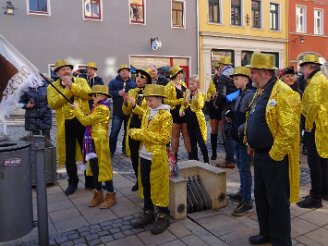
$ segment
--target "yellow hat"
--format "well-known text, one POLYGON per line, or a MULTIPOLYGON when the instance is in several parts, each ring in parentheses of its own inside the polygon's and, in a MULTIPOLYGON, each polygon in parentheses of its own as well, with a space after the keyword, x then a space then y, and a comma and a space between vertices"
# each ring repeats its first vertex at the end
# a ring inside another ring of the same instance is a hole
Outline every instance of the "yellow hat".
POLYGON ((218 61, 218 65, 222 64, 225 65, 231 65, 231 57, 229 56, 221 56, 218 61))
POLYGON ((101 94, 107 96, 107 97, 111 97, 111 95, 109 93, 109 87, 106 85, 101 85, 97 84, 93 86, 92 87, 92 93, 89 93, 89 95, 97 94, 101 94))
POLYGON ((275 70, 278 68, 274 66, 274 56, 269 54, 257 53, 253 53, 251 59, 251 61, 250 65, 245 66, 249 68, 260 69, 271 70, 275 70))
POLYGON ((235 76, 243 76, 250 77, 250 69, 247 67, 236 67, 234 70, 233 74, 229 76, 231 77, 231 78, 235 76))
POLYGON ((148 97, 152 96, 157 97, 166 97, 165 93, 165 89, 164 86, 156 84, 147 84, 143 92, 144 97, 148 97))
POLYGON ((97 66, 96 63, 91 61, 92 62, 88 62, 86 65, 87 68, 92 68, 96 70, 97 70, 97 66))
POLYGON ((118 68, 117 73, 121 73, 119 72, 124 69, 128 69, 130 73, 130 66, 127 64, 120 64, 119 69, 118 68))
POLYGON ((152 82, 151 71, 153 71, 149 68, 145 68, 147 69, 136 69, 136 74, 141 73, 141 74, 146 76, 147 78, 147 84, 150 84, 152 82))
POLYGON ((174 65, 170 70, 170 72, 169 70, 170 76, 171 78, 178 74, 180 71, 184 71, 183 70, 180 66, 176 65, 174 65))
POLYGON ((69 66, 72 70, 74 66, 71 64, 70 64, 65 60, 57 60, 55 64, 55 67, 54 72, 56 73, 60 68, 68 66, 68 68, 69 66))
POLYGON ((300 64, 300 66, 302 66, 306 64, 313 64, 322 65, 319 60, 319 57, 317 55, 313 54, 306 54, 303 59, 303 60, 300 64))

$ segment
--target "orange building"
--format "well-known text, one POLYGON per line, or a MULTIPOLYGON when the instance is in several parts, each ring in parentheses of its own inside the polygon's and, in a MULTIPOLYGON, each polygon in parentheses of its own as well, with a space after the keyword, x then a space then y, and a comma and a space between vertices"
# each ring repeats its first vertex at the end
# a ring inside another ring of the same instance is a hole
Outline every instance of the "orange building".
POLYGON ((328 59, 328 0, 289 0, 288 13, 289 32, 288 37, 289 40, 288 45, 288 64, 298 68, 299 61, 302 60, 304 55, 308 53, 314 53, 318 55, 323 63, 328 59))

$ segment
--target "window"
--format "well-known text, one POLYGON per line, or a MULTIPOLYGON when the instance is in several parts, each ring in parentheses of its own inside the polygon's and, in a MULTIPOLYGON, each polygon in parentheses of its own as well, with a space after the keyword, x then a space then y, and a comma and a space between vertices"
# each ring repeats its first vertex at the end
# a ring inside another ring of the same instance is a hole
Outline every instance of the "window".
POLYGON ((319 9, 315 9, 314 12, 314 34, 322 35, 323 33, 323 10, 319 9))
POLYGON ((305 33, 305 22, 306 24, 305 15, 305 7, 300 6, 296 6, 296 32, 305 33))
POLYGON ((217 49, 212 49, 211 52, 211 70, 212 74, 215 74, 215 68, 217 67, 218 63, 218 62, 222 56, 230 56, 231 58, 231 63, 234 64, 234 52, 233 50, 217 49))
POLYGON ((279 30, 279 5, 274 3, 270 3, 270 30, 279 30))
POLYGON ((98 20, 101 19, 101 0, 83 0, 84 4, 84 18, 87 19, 94 19, 98 20))
POLYGON ((232 25, 236 25, 241 26, 241 0, 231 0, 231 23, 232 25))
POLYGON ((221 23, 221 0, 210 0, 208 1, 209 7, 209 22, 216 23, 221 23))
POLYGON ((175 1, 173 0, 172 3, 172 23, 173 27, 184 27, 184 2, 180 1, 175 1))
POLYGON ((144 24, 144 13, 145 15, 144 6, 144 0, 130 0, 130 22, 133 23, 139 23, 144 24))
POLYGON ((252 0, 251 5, 252 18, 253 28, 261 28, 261 1, 257 0, 252 0))
POLYGON ((49 7, 49 0, 28 0, 28 11, 29 13, 46 14, 50 14, 49 7))
POLYGON ((250 64, 251 56, 252 58, 253 51, 249 51, 243 50, 241 53, 241 66, 245 66, 250 64))

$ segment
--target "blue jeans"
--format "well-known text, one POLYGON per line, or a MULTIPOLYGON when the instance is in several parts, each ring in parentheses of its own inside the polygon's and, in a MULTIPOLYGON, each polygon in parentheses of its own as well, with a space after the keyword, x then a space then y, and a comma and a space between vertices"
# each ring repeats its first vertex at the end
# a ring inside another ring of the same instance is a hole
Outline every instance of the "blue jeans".
POLYGON ((234 141, 232 137, 232 127, 231 123, 227 122, 224 118, 223 122, 224 124, 224 144, 226 155, 226 156, 225 160, 229 162, 235 162, 234 153, 234 141))
POLYGON ((126 126, 127 120, 125 116, 121 116, 113 115, 112 118, 112 124, 110 136, 110 148, 111 154, 115 153, 116 149, 116 146, 119 132, 120 132, 123 121, 124 123, 124 136, 122 142, 122 149, 124 153, 125 151, 125 136, 126 126))
POLYGON ((243 202, 251 202, 251 196, 252 178, 250 168, 251 157, 247 154, 247 146, 236 141, 235 142, 235 154, 237 158, 237 165, 239 170, 240 178, 240 192, 242 199, 243 202))

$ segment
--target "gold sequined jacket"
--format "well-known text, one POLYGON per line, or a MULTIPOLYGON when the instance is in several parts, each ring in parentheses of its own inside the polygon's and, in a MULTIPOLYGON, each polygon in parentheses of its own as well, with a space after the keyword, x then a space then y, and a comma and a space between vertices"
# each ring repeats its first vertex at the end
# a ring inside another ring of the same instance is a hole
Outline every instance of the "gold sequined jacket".
MULTIPOLYGON (((131 120, 134 115, 138 115, 140 120, 145 112, 148 108, 148 106, 145 98, 143 98, 140 106, 136 104, 134 108, 132 106, 130 101, 128 101, 122 105, 122 110, 125 115, 129 117, 127 125, 126 133, 125 144, 126 155, 129 156, 130 156, 129 142, 128 134, 130 127, 131 120)), ((138 92, 143 89, 139 88, 133 88, 135 89, 130 89, 128 93, 128 96, 135 99, 137 103, 138 92)))
MULTIPOLYGON (((279 80, 277 80, 272 90, 266 109, 266 121, 274 140, 273 144, 269 152, 271 158, 276 161, 280 161, 284 159, 286 155, 288 155, 289 169, 290 193, 290 202, 297 202, 299 199, 300 171, 300 124, 301 102, 300 95, 283 82, 279 80)), ((254 98, 261 92, 261 89, 257 89, 254 98)))
MULTIPOLYGON (((65 164, 66 153, 65 140, 65 119, 72 119, 75 117, 70 106, 69 102, 61 95, 51 86, 49 85, 47 89, 47 97, 48 103, 51 108, 56 111, 57 135, 57 149, 58 161, 59 165, 65 164)), ((89 113, 89 107, 88 100, 90 100, 89 93, 91 93, 91 90, 86 80, 82 78, 75 78, 74 76, 71 89, 69 90, 61 86, 61 80, 59 79, 52 83, 52 84, 68 98, 74 98, 74 102, 78 104, 81 110, 85 113, 89 113)), ((81 151, 78 144, 76 144, 77 148, 76 155, 77 160, 81 160, 81 151)))
POLYGON ((305 117, 305 128, 307 131, 311 131, 314 124, 316 128, 315 133, 315 141, 318 153, 320 157, 324 158, 328 158, 328 108, 327 91, 328 93, 328 79, 322 72, 318 71, 314 76, 307 81, 307 85, 303 95, 302 102, 303 109, 302 113, 305 117))
POLYGON ((212 98, 215 93, 216 95, 216 88, 213 80, 211 80, 207 91, 207 101, 213 100, 212 98))
MULTIPOLYGON (((141 141, 141 144, 145 146, 146 150, 152 154, 152 161, 150 175, 151 197, 153 204, 160 207, 167 207, 169 204, 169 168, 167 150, 166 145, 170 142, 173 122, 171 114, 168 110, 162 109, 155 115, 153 119, 149 120, 150 109, 143 115, 141 129, 130 129, 130 137, 135 140, 141 141)), ((141 183, 140 168, 138 177, 139 183, 139 193, 142 198, 143 190, 141 183)))
POLYGON ((205 102, 205 96, 199 91, 198 90, 196 94, 191 100, 187 100, 185 95, 183 104, 182 105, 180 109, 180 112, 185 112, 186 109, 190 108, 191 111, 195 113, 198 123, 204 143, 206 143, 207 139, 207 131, 206 120, 202 109, 203 109, 205 102))
MULTIPOLYGON (((177 106, 181 105, 184 99, 183 98, 177 99, 176 88, 175 84, 174 86, 172 79, 165 87, 165 93, 166 97, 163 102, 171 107, 171 110, 175 108, 177 106)), ((180 82, 179 80, 180 85, 186 88, 186 86, 185 82, 181 80, 180 82)))
POLYGON ((108 107, 104 105, 98 105, 93 109, 89 115, 87 115, 81 111, 78 107, 73 110, 73 113, 81 123, 82 125, 87 126, 91 126, 91 135, 94 143, 95 149, 96 154, 97 154, 99 170, 98 181, 103 182, 112 180, 113 173, 112 170, 111 160, 109 146, 109 141, 108 132, 110 117, 110 111, 108 107))

